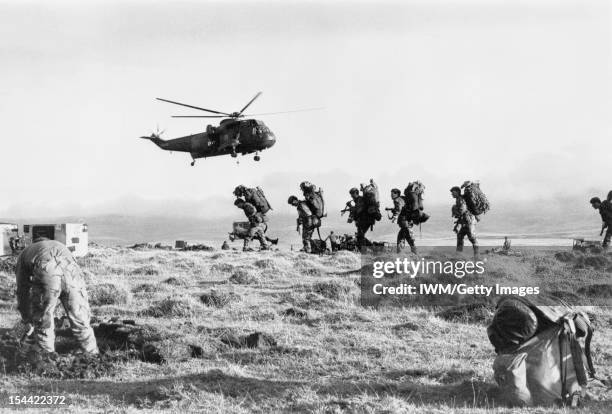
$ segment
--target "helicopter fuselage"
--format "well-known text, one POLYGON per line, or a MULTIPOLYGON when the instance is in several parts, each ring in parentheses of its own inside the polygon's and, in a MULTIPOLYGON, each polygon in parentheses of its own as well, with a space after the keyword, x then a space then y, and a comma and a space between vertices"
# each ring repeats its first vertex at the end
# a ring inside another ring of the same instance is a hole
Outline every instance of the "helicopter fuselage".
POLYGON ((193 159, 227 155, 231 155, 257 153, 273 146, 276 141, 276 137, 262 121, 251 119, 238 120, 234 119, 223 119, 218 127, 208 126, 205 132, 195 134, 167 140, 156 137, 148 138, 162 149, 170 151, 189 152, 193 159))

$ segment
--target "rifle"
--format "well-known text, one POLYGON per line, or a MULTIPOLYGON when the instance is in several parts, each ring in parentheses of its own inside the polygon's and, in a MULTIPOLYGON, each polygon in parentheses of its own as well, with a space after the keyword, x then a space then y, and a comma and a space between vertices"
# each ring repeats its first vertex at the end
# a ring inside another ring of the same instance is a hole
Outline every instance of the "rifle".
POLYGON ((457 229, 459 225, 459 220, 458 220, 454 222, 453 232, 456 233, 458 233, 458 230, 457 229))
MULTIPOLYGON (((394 212, 395 214, 395 207, 387 207, 386 206, 385 211, 390 212, 394 212)), ((392 220, 392 222, 395 222, 394 218, 394 214, 390 214, 388 213, 387 215, 388 219, 392 220)))
POLYGON ((351 205, 352 201, 348 201, 346 204, 346 207, 340 211, 342 217, 346 212, 350 212, 353 208, 354 206, 351 205))

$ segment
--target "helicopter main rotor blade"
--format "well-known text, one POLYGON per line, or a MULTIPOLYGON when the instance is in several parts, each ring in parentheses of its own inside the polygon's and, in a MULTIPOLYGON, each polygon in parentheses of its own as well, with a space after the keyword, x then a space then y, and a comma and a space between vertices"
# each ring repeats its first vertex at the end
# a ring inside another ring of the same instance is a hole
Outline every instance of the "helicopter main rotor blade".
POLYGON ((172 116, 172 118, 223 118, 227 117, 223 115, 218 115, 202 116, 204 115, 196 116, 191 116, 185 115, 183 116, 172 116))
POLYGON ((244 111, 245 110, 260 96, 261 96, 262 92, 258 92, 238 113, 238 115, 241 115, 244 111))
POLYGON ((230 114, 213 110, 203 108, 186 104, 160 98, 155 98, 158 100, 178 105, 208 112, 228 116, 230 116, 230 114))
POLYGON ((303 112, 321 110, 326 109, 322 107, 318 107, 320 108, 310 108, 294 110, 278 112, 263 113, 251 114, 246 114, 242 116, 249 117, 253 116, 270 115, 283 114, 288 113, 303 112))

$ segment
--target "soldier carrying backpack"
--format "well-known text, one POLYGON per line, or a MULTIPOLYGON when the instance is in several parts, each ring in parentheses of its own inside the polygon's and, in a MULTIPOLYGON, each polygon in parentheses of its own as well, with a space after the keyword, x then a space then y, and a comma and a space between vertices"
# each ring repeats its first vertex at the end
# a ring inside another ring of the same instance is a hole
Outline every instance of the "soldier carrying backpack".
POLYGON ((380 210, 378 187, 371 178, 369 184, 361 183, 361 195, 359 189, 355 188, 351 188, 349 192, 351 196, 353 205, 347 204, 347 208, 350 212, 348 223, 355 223, 357 231, 356 236, 357 248, 359 249, 364 246, 368 246, 372 244, 365 236, 368 230, 372 230, 376 221, 380 221, 382 217, 380 210))
POLYGON ((323 191, 319 186, 318 191, 316 186, 308 181, 305 181, 300 184, 300 188, 303 193, 305 203, 306 202, 312 213, 320 219, 326 217, 325 204, 323 196, 323 191))
POLYGON ((464 240, 466 236, 473 246, 474 258, 478 259, 479 251, 479 247, 476 235, 476 219, 472 212, 468 209, 467 204, 461 193, 460 187, 455 186, 450 189, 451 195, 455 200, 455 203, 452 207, 452 217, 455 218, 455 225, 453 229, 457 236, 456 252, 463 252, 464 240))
POLYGON ((610 242, 612 238, 612 202, 609 200, 612 199, 612 192, 610 192, 607 199, 602 202, 599 197, 595 197, 591 198, 590 202, 593 208, 599 211, 602 221, 602 225, 601 229, 600 236, 604 234, 605 230, 605 235, 602 244, 603 249, 608 249, 610 242))
MULTIPOLYGON (((248 188, 244 185, 240 185, 235 188, 234 193, 235 197, 242 197, 244 201, 253 205, 254 205, 258 212, 265 216, 272 208, 265 196, 263 190, 259 187, 252 188, 248 188)), ((266 217, 263 218, 267 221, 266 217)))
POLYGON ((397 236, 397 252, 400 253, 402 244, 405 240, 409 244, 412 253, 417 253, 414 236, 413 231, 412 233, 413 222, 406 214, 406 198, 401 195, 401 191, 397 188, 391 189, 391 196, 394 205, 392 209, 387 208, 387 210, 391 211, 392 215, 389 219, 393 222, 397 222, 399 229, 397 236))
POLYGON ((487 330, 489 338, 497 354, 493 366, 495 379, 501 390, 501 394, 508 404, 515 406, 527 406, 560 404, 573 407, 577 406, 585 396, 586 388, 589 379, 596 379, 591 356, 590 345, 594 330, 587 315, 570 307, 558 299, 541 297, 537 300, 546 304, 539 304, 521 297, 505 297, 498 302, 493 320, 487 330), (579 339, 584 337, 584 350, 579 339))

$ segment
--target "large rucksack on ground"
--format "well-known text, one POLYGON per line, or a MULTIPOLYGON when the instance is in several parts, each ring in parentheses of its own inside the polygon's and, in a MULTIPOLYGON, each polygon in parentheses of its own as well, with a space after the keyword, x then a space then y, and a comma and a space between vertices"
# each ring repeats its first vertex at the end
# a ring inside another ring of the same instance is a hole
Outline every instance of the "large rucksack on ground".
POLYGON ((267 200, 263 191, 259 186, 255 188, 250 188, 245 190, 245 201, 249 202, 255 206, 258 212, 265 214, 272 208, 267 200))
POLYGON ((430 216, 422 211, 424 210, 423 198, 425 187, 419 180, 408 184, 404 191, 403 198, 405 202, 404 211, 404 216, 411 220, 416 224, 420 224, 426 222, 430 216))
POLYGON ((380 221, 382 217, 380 210, 380 206, 379 197, 378 187, 373 180, 370 180, 370 184, 362 186, 362 196, 363 196, 365 212, 366 212, 368 216, 376 220, 376 221, 380 221))
POLYGON ((512 297, 504 298, 498 303, 495 315, 487 333, 498 354, 493 365, 495 379, 501 390, 501 394, 508 404, 515 406, 525 406, 563 404, 574 406, 584 397, 588 380, 587 374, 594 379, 595 373, 591 359, 590 344, 593 333, 593 328, 586 314, 575 310, 558 300, 552 301, 545 305, 537 305, 523 298, 512 297), (584 352, 579 339, 585 337, 584 352))
POLYGON ((486 196, 480 188, 480 184, 477 182, 466 181, 462 186, 464 190, 463 196, 470 214, 471 213, 478 218, 481 215, 486 213, 490 208, 490 204, 486 196))

